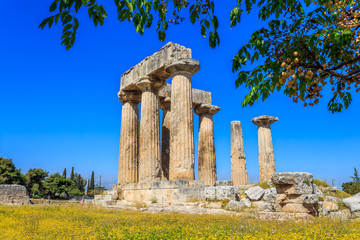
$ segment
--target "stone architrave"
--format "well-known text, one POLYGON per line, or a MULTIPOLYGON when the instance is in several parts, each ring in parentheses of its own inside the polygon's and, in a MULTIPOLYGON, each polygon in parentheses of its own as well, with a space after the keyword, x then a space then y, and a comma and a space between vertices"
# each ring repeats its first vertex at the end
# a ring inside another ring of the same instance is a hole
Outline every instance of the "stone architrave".
POLYGON ((231 124, 231 178, 234 185, 234 186, 245 185, 249 183, 248 174, 246 167, 246 160, 244 150, 243 134, 242 129, 241 122, 239 121, 232 121, 231 124))
POLYGON ((136 91, 120 91, 118 94, 119 99, 123 104, 122 109, 120 143, 119 163, 118 174, 118 185, 126 183, 138 182, 138 164, 139 158, 138 154, 139 148, 139 112, 138 105, 140 102, 140 93, 136 91))
POLYGON ((162 172, 161 177, 162 180, 169 180, 169 174, 170 152, 170 132, 171 110, 171 106, 170 99, 166 98, 160 102, 160 107, 163 111, 162 128, 162 136, 161 157, 161 168, 162 172))
POLYGON ((159 102, 159 90, 165 83, 165 81, 153 78, 147 77, 142 79, 135 85, 142 91, 141 98, 141 108, 140 131, 139 161, 139 181, 144 182, 161 181, 161 166, 160 137, 159 102))
POLYGON ((197 72, 200 68, 200 62, 192 59, 184 59, 167 66, 164 70, 172 76, 171 97, 171 120, 170 143, 170 162, 169 179, 172 180, 183 179, 192 181, 195 179, 194 168, 194 135, 193 122, 192 99, 192 87, 191 76, 197 72))
POLYGON ((270 126, 274 122, 280 120, 276 117, 268 116, 266 115, 253 118, 251 121, 258 126, 258 134, 259 156, 260 182, 267 181, 271 179, 271 175, 275 172, 275 162, 274 158, 272 138, 270 126))
POLYGON ((214 186, 216 182, 217 178, 216 166, 215 147, 214 139, 213 116, 215 114, 220 110, 220 107, 215 106, 208 104, 203 104, 196 108, 195 107, 195 112, 199 117, 199 129, 198 152, 198 179, 204 181, 204 185, 214 186))

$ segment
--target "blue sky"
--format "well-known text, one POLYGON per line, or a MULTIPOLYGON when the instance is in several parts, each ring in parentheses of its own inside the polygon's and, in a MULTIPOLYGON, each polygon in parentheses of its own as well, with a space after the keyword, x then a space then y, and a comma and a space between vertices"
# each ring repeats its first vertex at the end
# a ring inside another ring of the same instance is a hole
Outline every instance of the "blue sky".
MULTIPOLYGON (((65 167, 70 171, 72 166, 85 177, 89 178, 93 169, 98 181, 101 174, 103 184, 109 187, 116 182, 120 133, 121 105, 117 98, 121 74, 160 48, 168 41, 179 43, 193 50, 193 58, 201 61, 201 69, 192 79, 193 87, 212 92, 213 104, 223 108, 214 117, 215 138, 218 180, 230 179, 230 122, 234 120, 242 121, 246 159, 251 182, 258 182, 258 162, 257 126, 250 122, 252 118, 264 114, 279 117, 280 120, 272 125, 274 151, 277 171, 304 171, 313 173, 316 178, 334 180, 336 185, 340 186, 342 182, 350 180, 354 166, 360 168, 359 154, 360 130, 356 123, 360 116, 360 99, 358 95, 353 95, 353 103, 349 109, 339 114, 331 114, 326 107, 331 92, 324 93, 324 101, 315 107, 305 108, 300 104, 292 103, 291 99, 278 92, 264 102, 258 102, 252 107, 241 108, 241 102, 249 90, 243 87, 235 88, 236 75, 231 72, 231 60, 241 46, 248 41, 252 32, 264 26, 264 22, 257 20, 256 13, 243 17, 242 23, 232 30, 230 29, 229 14, 235 2, 215 1, 216 11, 219 18, 221 45, 213 51, 208 46, 208 40, 200 35, 199 25, 192 25, 187 21, 180 25, 170 27, 166 41, 159 42, 153 27, 142 36, 136 33, 134 26, 126 22, 118 23, 113 0, 100 1, 107 7, 108 15, 104 26, 95 28, 89 20, 86 10, 79 13, 80 26, 75 45, 69 52, 60 45, 61 30, 59 26, 50 30, 39 30, 38 26, 42 19, 47 16, 51 0, 18 2, 8 1, 2 3, 3 12, 0 16, 2 35, 0 39, 0 91, 1 95, 0 108, 1 112, 0 125, 0 156, 13 159, 14 163, 25 172, 30 168, 43 168, 51 173, 62 172, 65 167)), ((195 146, 197 152, 198 117, 194 114, 195 146)))

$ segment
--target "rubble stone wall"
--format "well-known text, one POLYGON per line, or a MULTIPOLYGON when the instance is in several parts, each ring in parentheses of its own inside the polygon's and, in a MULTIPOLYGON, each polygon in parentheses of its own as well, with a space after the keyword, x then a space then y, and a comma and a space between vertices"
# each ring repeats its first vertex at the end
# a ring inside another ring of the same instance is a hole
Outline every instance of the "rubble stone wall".
POLYGON ((26 190, 25 186, 17 185, 0 185, 0 204, 14 204, 19 205, 28 204, 29 200, 29 197, 26 190))

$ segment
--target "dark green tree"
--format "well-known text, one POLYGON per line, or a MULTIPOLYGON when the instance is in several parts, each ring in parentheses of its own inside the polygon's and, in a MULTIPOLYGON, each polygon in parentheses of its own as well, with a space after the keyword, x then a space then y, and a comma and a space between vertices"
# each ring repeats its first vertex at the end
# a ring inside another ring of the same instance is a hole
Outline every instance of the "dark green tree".
POLYGON ((84 193, 85 191, 86 184, 87 182, 80 174, 76 173, 74 175, 75 180, 75 184, 79 190, 80 191, 84 193))
POLYGON ((357 170, 354 166, 354 176, 350 177, 352 178, 354 182, 360 182, 360 178, 357 170))
POLYGON ((60 196, 61 194, 65 194, 67 197, 72 196, 80 196, 83 194, 77 187, 74 182, 70 179, 65 178, 58 173, 56 173, 51 175, 47 178, 46 179, 44 183, 45 193, 49 195, 52 199, 56 196, 60 196))
POLYGON ((94 171, 92 171, 90 183, 90 188, 89 189, 90 191, 95 189, 95 182, 94 171))
POLYGON ((88 178, 87 185, 87 194, 89 194, 90 184, 90 180, 88 178))
POLYGON ((26 185, 26 180, 24 175, 22 174, 20 169, 17 169, 12 161, 12 159, 8 159, 6 158, 0 157, 0 184, 13 184, 26 185))
POLYGON ((67 176, 67 172, 66 167, 63 172, 63 175, 62 176, 66 178, 67 176))
POLYGON ((44 171, 44 170, 40 168, 36 169, 35 168, 33 169, 29 169, 27 173, 25 174, 26 180, 26 186, 30 194, 31 193, 33 195, 40 195, 44 194, 44 189, 43 185, 46 177, 48 177, 49 173, 50 172, 44 171))
POLYGON ((71 175, 70 176, 70 180, 74 181, 75 182, 74 168, 73 166, 72 168, 71 175))
MULTIPOLYGON (((280 0, 269 1, 259 0, 233 0, 235 6, 229 14, 231 29, 241 22, 241 18, 244 13, 248 14, 255 9, 258 13, 258 18, 267 22, 268 26, 255 31, 252 35, 248 43, 240 47, 232 62, 232 69, 238 76, 235 82, 236 86, 243 85, 249 88, 249 93, 243 101, 242 106, 252 105, 260 99, 265 100, 275 91, 281 91, 295 102, 303 102, 305 106, 312 106, 318 104, 323 95, 326 85, 333 94, 328 103, 328 109, 332 112, 338 112, 349 107, 352 101, 351 90, 360 91, 360 23, 358 14, 360 5, 360 0, 321 0, 317 1, 305 0, 284 1, 280 0), (249 68, 247 64, 257 62, 255 68, 249 68)), ((213 0, 168 0, 164 1, 156 0, 151 1, 143 0, 115 0, 119 22, 127 21, 132 23, 135 27, 135 31, 141 34, 155 22, 159 40, 164 41, 169 26, 180 24, 187 16, 193 24, 199 22, 201 35, 209 38, 209 46, 214 49, 220 42, 218 31, 219 24, 215 12, 215 6, 213 0)), ((62 25, 62 43, 68 51, 73 45, 79 24, 77 17, 79 10, 86 9, 95 26, 103 24, 107 15, 106 8, 95 0, 54 0, 49 9, 53 15, 43 20, 39 27, 43 29, 46 25, 50 28, 60 21, 62 25)))

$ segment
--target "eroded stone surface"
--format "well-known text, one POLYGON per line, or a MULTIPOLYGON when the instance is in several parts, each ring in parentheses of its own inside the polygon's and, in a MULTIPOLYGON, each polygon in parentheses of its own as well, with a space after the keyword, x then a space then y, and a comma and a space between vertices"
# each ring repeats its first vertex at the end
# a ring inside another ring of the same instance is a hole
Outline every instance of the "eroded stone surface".
POLYGON ((273 148, 272 138, 270 126, 273 122, 280 120, 276 117, 264 115, 264 116, 255 117, 251 121, 258 126, 258 134, 259 156, 260 181, 261 182, 270 180, 272 172, 275 173, 275 164, 273 148))
POLYGON ((143 77, 150 76, 165 80, 170 78, 171 74, 169 72, 165 71, 165 67, 183 59, 188 59, 192 57, 191 49, 185 47, 175 43, 168 43, 157 52, 151 56, 147 57, 137 65, 131 68, 127 71, 121 76, 121 83, 120 90, 131 90, 138 89, 133 85, 143 77))
POLYGON ((136 91, 121 91, 118 95, 120 100, 123 104, 122 109, 121 124, 120 143, 119 154, 118 177, 118 183, 119 185, 130 182, 137 182, 138 180, 139 148, 139 112, 138 105, 140 101, 140 92, 136 91))
POLYGON ((232 121, 231 124, 231 178, 235 186, 244 185, 248 184, 249 183, 248 174, 246 167, 246 160, 244 150, 243 134, 242 129, 241 122, 239 121, 232 121))
POLYGON ((0 204, 21 205, 30 203, 29 202, 29 197, 26 190, 25 186, 17 185, 11 185, 1 184, 0 187, 0 204))
POLYGON ((276 194, 277 196, 276 188, 268 188, 270 189, 265 189, 263 199, 264 201, 273 203, 276 202, 276 194))
POLYGON ((199 129, 198 152, 198 174, 199 180, 204 181, 205 185, 214 186, 217 179, 216 165, 215 148, 214 132, 213 123, 213 114, 217 113, 220 109, 219 107, 207 104, 203 104, 195 108, 195 113, 199 115, 199 129))
POLYGON ((261 200, 264 195, 265 192, 264 189, 259 186, 254 186, 256 187, 252 187, 245 191, 245 193, 250 200, 253 201, 257 201, 261 200))
POLYGON ((172 180, 180 179, 193 180, 195 179, 194 166, 195 162, 194 155, 194 139, 192 101, 192 88, 191 77, 200 67, 199 62, 197 61, 183 60, 166 67, 166 71, 172 76, 171 97, 171 116, 170 147, 170 160, 169 179, 172 180))

